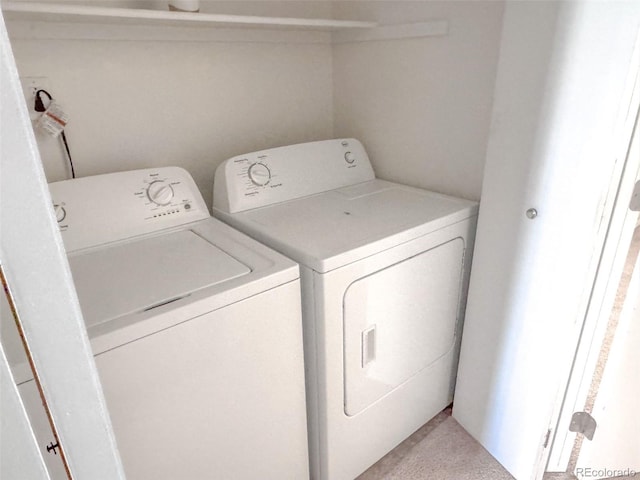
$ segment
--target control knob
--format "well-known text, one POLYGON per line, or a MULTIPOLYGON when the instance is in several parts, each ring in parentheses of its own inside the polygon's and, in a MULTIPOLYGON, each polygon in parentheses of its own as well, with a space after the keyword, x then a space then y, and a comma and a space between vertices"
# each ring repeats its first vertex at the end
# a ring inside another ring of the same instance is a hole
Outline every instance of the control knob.
POLYGON ((164 206, 169 204, 174 197, 174 193, 173 188, 162 180, 156 180, 150 184, 147 188, 147 195, 150 201, 160 206, 164 206))
POLYGON ((255 163, 250 166, 248 170, 248 174, 249 178, 254 185, 259 186, 266 186, 269 182, 271 178, 271 173, 268 167, 262 163, 255 163))

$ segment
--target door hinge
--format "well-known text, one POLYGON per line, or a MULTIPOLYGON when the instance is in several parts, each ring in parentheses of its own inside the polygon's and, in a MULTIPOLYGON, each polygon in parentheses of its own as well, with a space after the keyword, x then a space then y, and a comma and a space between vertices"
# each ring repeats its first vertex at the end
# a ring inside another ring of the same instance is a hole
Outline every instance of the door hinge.
POLYGON ((544 442, 543 447, 544 448, 546 449, 549 445, 552 430, 548 429, 547 433, 546 433, 544 442))
POLYGON ((570 432, 582 433, 587 439, 592 440, 596 430, 597 424, 595 420, 589 413, 585 412, 575 412, 572 416, 571 422, 569 428, 570 432))
POLYGON ((637 181, 634 187, 632 196, 630 202, 629 209, 632 211, 640 211, 640 181, 637 181))

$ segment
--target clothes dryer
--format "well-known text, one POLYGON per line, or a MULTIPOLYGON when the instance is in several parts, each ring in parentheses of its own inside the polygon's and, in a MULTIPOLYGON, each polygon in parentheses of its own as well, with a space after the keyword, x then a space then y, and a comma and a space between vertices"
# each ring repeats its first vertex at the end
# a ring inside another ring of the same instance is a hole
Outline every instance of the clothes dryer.
MULTIPOLYGON (((136 479, 302 479, 308 477, 308 463, 299 274, 297 264, 211 217, 193 180, 185 170, 173 166, 81 178, 49 184, 52 197, 127 478, 136 479)), ((67 478, 14 326, 2 318, 2 340, 52 478, 67 478)))
POLYGON ((477 213, 477 203, 377 179, 362 144, 354 139, 341 139, 290 146, 236 156, 221 164, 215 174, 213 215, 300 263, 301 269, 310 452, 312 478, 328 480, 352 480, 451 403, 477 213))

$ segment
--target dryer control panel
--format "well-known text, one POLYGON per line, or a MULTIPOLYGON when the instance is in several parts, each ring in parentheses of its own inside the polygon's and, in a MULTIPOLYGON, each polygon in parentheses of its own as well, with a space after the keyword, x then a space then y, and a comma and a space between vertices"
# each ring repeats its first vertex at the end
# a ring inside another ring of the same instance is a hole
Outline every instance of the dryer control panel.
POLYGON ((213 204, 214 208, 226 213, 235 213, 261 207, 364 182, 375 178, 367 153, 361 143, 355 139, 338 139, 300 144, 260 151, 237 156, 223 162, 217 169, 215 175, 213 204))
POLYGON ((208 218, 209 212, 195 183, 187 171, 178 167, 161 167, 85 177, 51 183, 49 187, 57 219, 67 252, 99 245, 161 230, 208 218))

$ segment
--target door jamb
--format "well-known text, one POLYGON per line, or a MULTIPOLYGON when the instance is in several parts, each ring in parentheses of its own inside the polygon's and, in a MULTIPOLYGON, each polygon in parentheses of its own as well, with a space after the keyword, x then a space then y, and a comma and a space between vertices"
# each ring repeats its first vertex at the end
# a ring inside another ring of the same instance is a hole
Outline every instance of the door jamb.
POLYGON ((632 142, 637 141, 640 134, 640 127, 638 123, 640 116, 640 33, 636 40, 633 58, 630 68, 629 91, 626 96, 629 100, 628 109, 621 113, 620 125, 616 149, 619 165, 613 175, 608 196, 604 203, 601 225, 609 225, 603 231, 603 247, 595 266, 596 270, 593 286, 585 299, 585 313, 581 327, 580 338, 567 386, 558 414, 552 418, 558 418, 546 471, 553 472, 567 472, 577 433, 569 432, 569 426, 573 413, 582 409, 586 402, 602 344, 618 285, 638 214, 629 211, 628 207, 634 186, 640 174, 640 158, 633 158, 630 154, 632 142))

